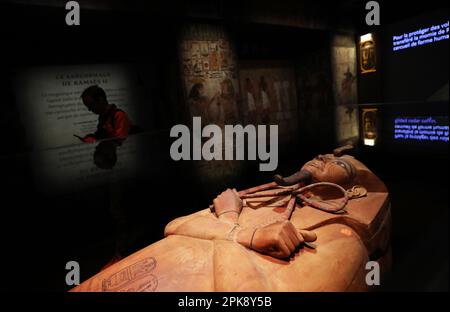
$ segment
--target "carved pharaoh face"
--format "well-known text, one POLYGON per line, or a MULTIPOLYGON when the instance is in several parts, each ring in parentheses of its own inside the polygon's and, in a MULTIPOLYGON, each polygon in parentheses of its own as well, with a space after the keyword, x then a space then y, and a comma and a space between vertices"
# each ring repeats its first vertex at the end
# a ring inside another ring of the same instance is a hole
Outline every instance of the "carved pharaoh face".
POLYGON ((312 174, 313 182, 330 182, 335 183, 341 185, 346 185, 352 183, 356 176, 356 169, 352 163, 353 157, 346 155, 339 157, 337 157, 332 154, 328 154, 324 155, 320 155, 312 160, 307 162, 302 168, 302 170, 307 170, 312 174))

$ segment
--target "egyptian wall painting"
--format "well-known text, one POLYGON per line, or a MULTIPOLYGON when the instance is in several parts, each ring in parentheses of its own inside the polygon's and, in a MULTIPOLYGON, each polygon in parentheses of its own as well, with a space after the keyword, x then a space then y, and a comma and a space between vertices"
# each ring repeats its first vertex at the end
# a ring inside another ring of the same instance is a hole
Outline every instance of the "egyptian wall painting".
MULTIPOLYGON (((227 124, 235 125, 241 122, 238 106, 239 87, 237 77, 236 57, 234 47, 227 33, 222 26, 202 24, 190 24, 185 27, 180 38, 179 48, 185 108, 191 118, 197 116, 202 117, 202 126, 209 124, 215 124, 223 128, 227 124)), ((243 163, 235 160, 217 160, 207 161, 203 160, 196 162, 195 166, 200 179, 206 183, 216 183, 239 175, 243 163)), ((223 137, 222 150, 226 148, 226 141, 223 137)), ((224 152, 220 153, 223 159, 224 152)))
POLYGON ((267 61, 265 62, 243 62, 239 64, 239 76, 241 95, 241 101, 240 110, 245 124, 253 124, 278 125, 279 142, 280 147, 285 146, 296 138, 298 134, 298 126, 297 99, 295 77, 293 65, 281 62, 267 61))
POLYGON ((347 40, 346 36, 336 36, 332 45, 332 50, 331 59, 333 78, 333 91, 336 108, 336 139, 338 143, 343 143, 347 141, 357 141, 359 134, 358 117, 356 73, 356 48, 351 38, 347 40))

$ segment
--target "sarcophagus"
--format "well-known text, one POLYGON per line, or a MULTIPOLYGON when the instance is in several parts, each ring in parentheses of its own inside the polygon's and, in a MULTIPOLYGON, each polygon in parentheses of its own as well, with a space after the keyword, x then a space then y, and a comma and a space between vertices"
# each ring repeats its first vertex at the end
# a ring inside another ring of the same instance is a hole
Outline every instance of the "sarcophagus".
POLYGON ((274 182, 240 192, 229 190, 217 197, 211 207, 190 215, 175 219, 166 226, 165 237, 102 271, 71 291, 310 291, 358 291, 371 290, 372 284, 367 274, 376 274, 375 267, 380 268, 381 280, 390 269, 391 260, 390 239, 390 205, 388 192, 383 182, 362 163, 350 155, 343 155, 339 153, 320 155, 304 165, 298 173, 286 178, 277 177, 274 182))

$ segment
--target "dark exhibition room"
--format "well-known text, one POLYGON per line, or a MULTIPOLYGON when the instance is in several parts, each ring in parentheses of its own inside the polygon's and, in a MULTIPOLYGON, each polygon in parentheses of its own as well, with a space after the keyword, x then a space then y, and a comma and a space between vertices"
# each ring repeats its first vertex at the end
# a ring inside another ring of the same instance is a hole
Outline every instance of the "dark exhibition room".
MULTIPOLYGON (((4 138, 0 149, 2 214, 1 243, 2 290, 62 293, 74 297, 76 292, 182 292, 211 294, 218 292, 265 292, 264 297, 223 297, 232 306, 269 306, 276 293, 323 292, 449 292, 448 208, 449 120, 449 21, 447 1, 326 1, 320 0, 244 1, 208 0, 183 1, 93 0, 4 0, 0 2, 1 57, 0 62, 0 128, 4 138)), ((209 308, 213 301, 199 301, 175 295, 173 306, 209 308)))

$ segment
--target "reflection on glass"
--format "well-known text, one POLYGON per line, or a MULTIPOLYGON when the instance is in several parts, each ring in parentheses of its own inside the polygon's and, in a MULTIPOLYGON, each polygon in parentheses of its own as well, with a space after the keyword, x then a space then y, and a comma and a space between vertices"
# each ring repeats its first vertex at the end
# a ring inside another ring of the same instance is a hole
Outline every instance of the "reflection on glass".
POLYGON ((365 145, 369 146, 373 146, 376 144, 377 134, 377 113, 378 109, 376 108, 363 108, 362 113, 363 135, 364 146, 365 145))

